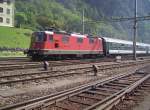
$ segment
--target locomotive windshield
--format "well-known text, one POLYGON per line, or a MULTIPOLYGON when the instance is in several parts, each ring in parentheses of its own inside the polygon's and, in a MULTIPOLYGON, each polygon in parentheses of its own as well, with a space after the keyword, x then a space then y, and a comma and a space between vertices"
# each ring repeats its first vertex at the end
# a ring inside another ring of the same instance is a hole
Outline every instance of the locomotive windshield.
POLYGON ((37 42, 41 42, 46 41, 46 34, 43 32, 35 32, 34 35, 36 43, 37 42))

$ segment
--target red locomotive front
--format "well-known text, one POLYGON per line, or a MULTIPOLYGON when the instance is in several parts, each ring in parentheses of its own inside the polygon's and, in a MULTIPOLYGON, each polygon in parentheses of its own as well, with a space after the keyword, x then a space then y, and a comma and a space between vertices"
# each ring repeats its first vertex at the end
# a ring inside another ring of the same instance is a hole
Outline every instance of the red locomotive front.
POLYGON ((57 32, 45 31, 41 31, 43 32, 35 32, 32 37, 30 49, 29 48, 28 55, 29 55, 33 57, 49 57, 53 58, 64 57, 72 57, 83 56, 81 57, 99 55, 103 54, 103 50, 102 39, 97 37, 91 37, 86 35, 76 34, 72 34, 57 32))

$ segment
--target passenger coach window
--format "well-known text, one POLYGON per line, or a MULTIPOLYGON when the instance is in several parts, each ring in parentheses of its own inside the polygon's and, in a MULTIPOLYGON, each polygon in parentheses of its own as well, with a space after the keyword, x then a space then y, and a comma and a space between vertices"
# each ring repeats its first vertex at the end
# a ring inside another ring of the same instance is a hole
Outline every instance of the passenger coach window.
POLYGON ((79 43, 83 43, 83 38, 77 38, 77 42, 79 43))
POLYGON ((64 43, 68 43, 69 41, 69 37, 67 36, 63 36, 62 39, 63 44, 64 43))
POLYGON ((53 35, 49 35, 49 41, 52 42, 53 42, 54 38, 53 40, 53 35))

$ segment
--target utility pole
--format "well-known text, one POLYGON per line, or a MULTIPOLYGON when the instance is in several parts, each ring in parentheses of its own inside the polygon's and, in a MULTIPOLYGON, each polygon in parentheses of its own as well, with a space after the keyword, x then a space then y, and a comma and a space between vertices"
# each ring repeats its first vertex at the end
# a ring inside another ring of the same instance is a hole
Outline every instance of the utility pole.
POLYGON ((85 30, 85 10, 83 8, 82 13, 82 34, 84 34, 85 30))
POLYGON ((133 60, 136 60, 136 47, 137 33, 137 0, 135 0, 135 4, 134 17, 134 25, 133 29, 134 27, 134 32, 133 45, 133 60))

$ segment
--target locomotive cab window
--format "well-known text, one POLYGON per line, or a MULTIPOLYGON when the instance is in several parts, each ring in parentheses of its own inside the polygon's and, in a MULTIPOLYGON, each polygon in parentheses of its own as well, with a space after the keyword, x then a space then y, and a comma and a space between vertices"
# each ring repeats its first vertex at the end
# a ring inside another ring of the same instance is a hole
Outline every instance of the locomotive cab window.
POLYGON ((69 37, 67 36, 63 36, 62 39, 63 44, 64 43, 68 43, 69 41, 69 37))
POLYGON ((38 42, 41 42, 46 41, 46 34, 42 32, 37 32, 39 33, 35 33, 36 37, 36 41, 38 42))
POLYGON ((77 43, 83 43, 83 38, 77 38, 77 43))

